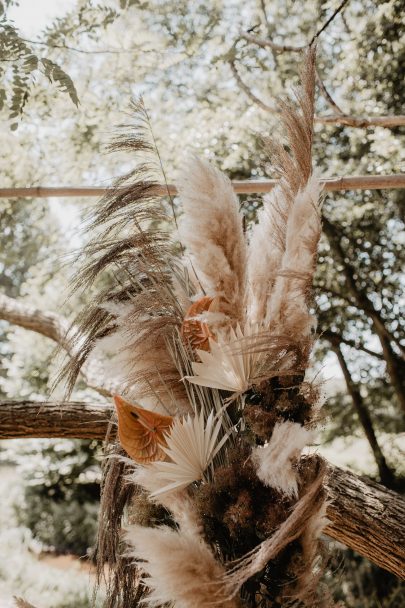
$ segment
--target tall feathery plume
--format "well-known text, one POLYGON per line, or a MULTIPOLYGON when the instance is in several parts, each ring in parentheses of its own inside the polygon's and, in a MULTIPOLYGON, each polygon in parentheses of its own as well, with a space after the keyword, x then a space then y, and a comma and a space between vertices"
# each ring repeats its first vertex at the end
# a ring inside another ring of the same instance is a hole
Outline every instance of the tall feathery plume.
MULTIPOLYGON (((333 605, 322 583, 323 546, 320 537, 325 520, 324 465, 317 455, 302 455, 303 448, 315 438, 320 397, 318 388, 304 379, 314 338, 310 288, 320 230, 319 183, 312 175, 311 152, 313 132, 315 49, 309 48, 304 63, 301 88, 295 93, 295 102, 281 102, 281 117, 288 142, 275 144, 273 162, 280 176, 279 184, 259 214, 257 225, 249 232, 249 255, 237 201, 229 180, 203 160, 194 159, 186 165, 178 182, 183 214, 180 225, 181 246, 173 246, 170 235, 177 227, 153 194, 157 182, 134 174, 96 213, 94 224, 100 234, 85 250, 89 260, 78 281, 89 286, 105 268, 116 267, 115 282, 103 291, 83 318, 77 337, 79 353, 71 367, 71 381, 84 361, 98 346, 115 352, 112 362, 125 397, 115 395, 120 443, 128 458, 116 447, 105 469, 98 553, 99 563, 110 558, 113 575, 105 608, 130 608, 141 598, 145 606, 183 608, 285 606, 325 608, 333 605), (119 552, 120 529, 127 522, 126 551, 119 552), (138 569, 125 569, 131 559, 138 569)), ((121 140, 122 146, 153 153, 153 145, 136 136, 121 140)), ((146 111, 141 107, 141 128, 148 124, 146 111)))
POLYGON ((183 216, 180 228, 180 235, 187 252, 190 256, 197 280, 207 294, 219 298, 218 311, 228 316, 232 323, 244 321, 243 301, 245 285, 246 246, 242 226, 242 218, 239 212, 239 205, 230 180, 207 162, 194 157, 183 169, 178 182, 179 194, 182 202, 183 216))
POLYGON ((265 318, 269 299, 281 262, 283 252, 277 235, 276 210, 280 204, 278 200, 282 195, 281 185, 277 185, 270 194, 263 196, 263 206, 258 212, 258 221, 251 229, 249 235, 247 274, 247 289, 246 294, 247 316, 253 323, 259 323, 265 318))
POLYGON ((101 351, 105 355, 107 371, 111 355, 115 355, 114 367, 122 370, 118 378, 121 390, 147 398, 152 407, 170 413, 187 410, 187 402, 175 368, 164 343, 175 327, 180 327, 184 315, 175 292, 179 287, 180 273, 174 278, 174 271, 178 265, 171 236, 173 219, 156 193, 160 175, 155 159, 156 151, 154 142, 150 135, 149 117, 141 100, 131 106, 134 117, 133 124, 121 126, 121 133, 110 146, 111 151, 127 151, 141 159, 134 170, 118 180, 90 215, 89 228, 95 235, 81 254, 86 261, 74 284, 74 290, 90 288, 102 275, 107 285, 95 298, 75 322, 76 330, 71 339, 71 352, 77 353, 68 363, 61 375, 68 378, 68 389, 72 388, 82 366, 90 356, 101 351))

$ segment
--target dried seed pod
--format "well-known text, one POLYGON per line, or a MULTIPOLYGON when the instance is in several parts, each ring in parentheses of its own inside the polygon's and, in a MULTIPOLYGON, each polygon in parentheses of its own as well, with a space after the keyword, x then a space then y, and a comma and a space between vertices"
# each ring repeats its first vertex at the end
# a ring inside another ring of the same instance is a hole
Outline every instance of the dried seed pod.
POLYGON ((204 296, 204 297, 193 303, 187 311, 182 326, 181 331, 183 339, 194 349, 209 351, 209 339, 214 339, 214 336, 210 330, 207 323, 196 318, 196 317, 204 312, 211 312, 214 304, 215 304, 215 299, 209 296, 204 296))
POLYGON ((121 445, 130 457, 136 462, 142 464, 146 464, 158 460, 165 460, 166 456, 160 446, 166 446, 165 434, 169 431, 174 419, 170 416, 165 416, 139 407, 129 403, 119 396, 114 396, 114 400, 118 417, 118 432, 121 445))

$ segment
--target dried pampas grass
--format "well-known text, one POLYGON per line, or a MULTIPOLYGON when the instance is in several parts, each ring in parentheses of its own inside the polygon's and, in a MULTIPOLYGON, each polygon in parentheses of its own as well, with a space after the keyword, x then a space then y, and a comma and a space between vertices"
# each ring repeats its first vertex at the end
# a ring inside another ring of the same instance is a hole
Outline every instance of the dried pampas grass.
POLYGON ((252 452, 252 458, 255 465, 258 478, 266 485, 282 492, 290 497, 298 497, 298 473, 295 466, 303 448, 311 442, 314 438, 314 432, 305 428, 300 424, 290 421, 276 422, 269 442, 263 446, 255 447, 252 452))
POLYGON ((153 528, 146 528, 139 526, 133 526, 127 530, 126 539, 131 548, 130 553, 134 559, 142 561, 142 568, 147 577, 145 583, 151 591, 147 597, 148 605, 158 607, 167 604, 174 605, 178 608, 207 608, 216 603, 224 608, 236 608, 240 605, 238 601, 229 599, 221 590, 219 586, 212 584, 221 579, 225 574, 224 568, 215 558, 209 547, 199 536, 187 534, 167 527, 153 528))
POLYGON ((320 207, 320 201, 321 187, 317 178, 312 176, 303 190, 299 191, 288 214, 285 236, 285 248, 279 268, 272 295, 268 303, 268 310, 266 316, 266 323, 275 331, 282 330, 290 335, 295 342, 299 342, 303 339, 310 337, 314 330, 314 320, 308 309, 310 288, 315 267, 317 248, 321 232, 320 207))
POLYGON ((315 47, 308 50, 301 74, 301 88, 295 92, 296 106, 289 100, 280 101, 280 114, 286 137, 287 147, 283 143, 271 142, 271 160, 279 179, 279 184, 265 200, 263 208, 259 214, 259 222, 250 232, 247 303, 248 313, 258 320, 265 319, 272 332, 288 334, 295 343, 310 336, 314 329, 314 321, 308 311, 308 293, 314 269, 316 251, 321 230, 319 202, 320 190, 319 181, 312 175, 312 146, 313 132, 315 61, 315 47))
POLYGON ((277 209, 282 206, 279 200, 283 195, 281 187, 277 185, 271 193, 263 197, 263 207, 259 210, 256 223, 251 229, 248 235, 249 240, 248 251, 247 278, 247 290, 246 295, 247 317, 251 322, 256 323, 262 322, 265 317, 268 303, 281 262, 283 252, 278 235, 278 214, 277 209))
POLYGON ((229 179, 206 161, 193 157, 182 171, 177 183, 184 214, 180 226, 181 240, 191 258, 198 281, 208 296, 220 296, 219 311, 225 313, 233 322, 243 322, 244 313, 243 309, 245 281, 246 246, 242 226, 242 218, 239 212, 239 204, 229 179))

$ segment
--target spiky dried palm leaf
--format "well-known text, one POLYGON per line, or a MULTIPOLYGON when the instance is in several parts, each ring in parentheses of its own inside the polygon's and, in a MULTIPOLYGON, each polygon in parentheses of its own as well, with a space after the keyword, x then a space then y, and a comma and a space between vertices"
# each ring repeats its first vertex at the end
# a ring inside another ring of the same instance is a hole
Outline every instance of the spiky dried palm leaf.
POLYGON ((188 416, 182 419, 176 419, 172 427, 166 437, 167 447, 162 447, 163 452, 168 456, 168 461, 157 461, 148 466, 149 473, 156 483, 160 483, 160 487, 154 490, 151 495, 152 499, 163 494, 171 493, 185 488, 194 482, 205 479, 205 472, 228 439, 226 434, 219 440, 219 435, 222 425, 221 416, 218 421, 212 411, 205 421, 202 410, 200 415, 188 416))

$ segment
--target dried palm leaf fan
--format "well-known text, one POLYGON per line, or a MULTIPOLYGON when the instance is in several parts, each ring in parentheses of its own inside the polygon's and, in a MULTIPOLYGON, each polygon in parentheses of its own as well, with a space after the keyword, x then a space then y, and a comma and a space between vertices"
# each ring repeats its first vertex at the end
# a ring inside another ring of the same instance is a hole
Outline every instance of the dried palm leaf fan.
MULTIPOLYGON (((310 312, 312 280, 320 231, 320 185, 311 168, 315 51, 311 48, 304 59, 301 85, 293 102, 281 102, 280 119, 287 135, 287 147, 275 144, 273 161, 279 173, 280 183, 265 200, 257 222, 245 237, 238 202, 228 179, 204 161, 194 159, 184 168, 178 184, 182 208, 180 232, 181 246, 174 239, 176 221, 154 193, 156 182, 146 164, 116 184, 117 188, 96 211, 94 222, 98 235, 84 251, 88 261, 78 280, 87 287, 105 268, 113 271, 114 279, 83 316, 77 337, 78 355, 70 367, 72 383, 85 358, 97 347, 113 354, 106 369, 113 369, 120 395, 116 399, 120 443, 130 458, 121 458, 119 445, 105 465, 98 549, 100 568, 108 558, 111 569, 106 606, 130 608, 142 598, 146 606, 186 608, 221 607, 330 607, 330 596, 321 583, 323 550, 319 536, 325 523, 324 465, 317 455, 302 456, 302 449, 313 441, 319 407, 319 389, 304 378, 314 337, 314 320, 310 312)), ((113 146, 154 156, 156 150, 148 141, 150 125, 142 103, 135 108, 138 118, 136 135, 123 137, 113 146)))

